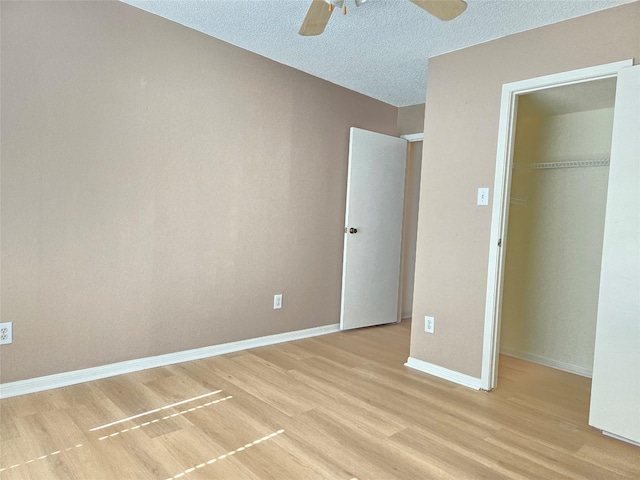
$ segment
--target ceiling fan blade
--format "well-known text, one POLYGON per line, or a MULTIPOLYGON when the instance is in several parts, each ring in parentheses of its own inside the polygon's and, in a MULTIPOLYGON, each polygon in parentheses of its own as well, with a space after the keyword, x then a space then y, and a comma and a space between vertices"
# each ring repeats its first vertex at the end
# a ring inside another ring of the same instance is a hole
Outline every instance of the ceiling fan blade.
POLYGON ((467 6, 466 2, 462 0, 409 0, 413 3, 441 20, 446 21, 454 19, 466 10, 467 6))
POLYGON ((323 0, 312 0, 311 4, 299 31, 299 34, 303 36, 312 36, 321 34, 324 30, 329 20, 333 10, 329 8, 330 4, 323 0))

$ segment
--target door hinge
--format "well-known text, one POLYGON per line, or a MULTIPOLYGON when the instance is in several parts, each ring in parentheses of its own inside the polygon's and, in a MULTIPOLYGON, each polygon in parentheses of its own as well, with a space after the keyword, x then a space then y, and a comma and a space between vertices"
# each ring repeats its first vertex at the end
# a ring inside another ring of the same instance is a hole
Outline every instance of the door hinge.
POLYGON ((499 239, 498 242, 498 247, 501 247, 502 241, 502 239, 499 239))

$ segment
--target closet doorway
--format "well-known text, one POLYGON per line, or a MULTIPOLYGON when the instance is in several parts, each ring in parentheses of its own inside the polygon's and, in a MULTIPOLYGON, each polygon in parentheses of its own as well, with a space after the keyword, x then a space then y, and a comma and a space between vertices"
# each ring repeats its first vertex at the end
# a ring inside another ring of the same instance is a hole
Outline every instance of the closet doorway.
POLYGON ((500 353, 585 376, 592 377, 606 203, 616 86, 616 77, 557 87, 521 95, 518 100, 513 151, 507 234, 504 244, 505 254, 499 349, 500 353))
POLYGON ((594 357, 594 346, 607 201, 609 165, 614 117, 619 116, 617 105, 624 103, 616 96, 618 73, 633 66, 630 60, 503 85, 489 258, 481 387, 489 391, 497 386, 497 369, 500 349, 505 353, 584 375, 590 376, 594 357))

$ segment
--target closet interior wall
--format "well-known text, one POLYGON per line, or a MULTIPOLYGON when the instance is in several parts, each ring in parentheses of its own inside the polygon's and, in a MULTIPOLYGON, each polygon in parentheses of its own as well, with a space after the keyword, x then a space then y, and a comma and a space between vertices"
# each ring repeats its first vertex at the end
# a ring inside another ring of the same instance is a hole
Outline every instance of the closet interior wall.
POLYGON ((613 115, 613 106, 583 111, 550 112, 536 106, 536 93, 520 96, 514 150, 501 323, 500 352, 506 354, 587 376, 592 373, 605 211, 613 115))

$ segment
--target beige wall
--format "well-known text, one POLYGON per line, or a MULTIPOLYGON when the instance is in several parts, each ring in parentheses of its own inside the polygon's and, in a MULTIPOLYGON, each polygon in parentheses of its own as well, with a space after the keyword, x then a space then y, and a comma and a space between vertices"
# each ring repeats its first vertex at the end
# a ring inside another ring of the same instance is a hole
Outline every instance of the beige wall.
POLYGON ((424 126, 425 104, 419 104, 415 105, 398 108, 398 114, 397 127, 398 135, 412 134, 417 133, 422 133, 424 126))
POLYGON ((413 301, 414 282, 418 213, 420 189, 421 169, 423 141, 408 142, 405 184, 403 222, 402 256, 401 265, 402 278, 401 283, 401 319, 411 318, 413 301))
POLYGON ((640 59, 640 3, 636 2, 612 9, 508 37, 430 59, 429 63, 417 254, 411 345, 411 357, 480 378, 491 216, 491 208, 476 206, 477 187, 493 187, 501 89, 504 83, 630 58, 640 59), (434 335, 423 333, 423 315, 433 315, 436 319, 434 335))
POLYGON ((13 321, 14 344, 2 347, 2 383, 106 364, 339 322, 342 248, 349 126, 396 135, 397 109, 247 52, 118 2, 2 2, 1 48, 2 68, 2 244, 2 321, 13 321), (271 307, 274 293, 283 293, 284 309, 275 312, 271 307))

